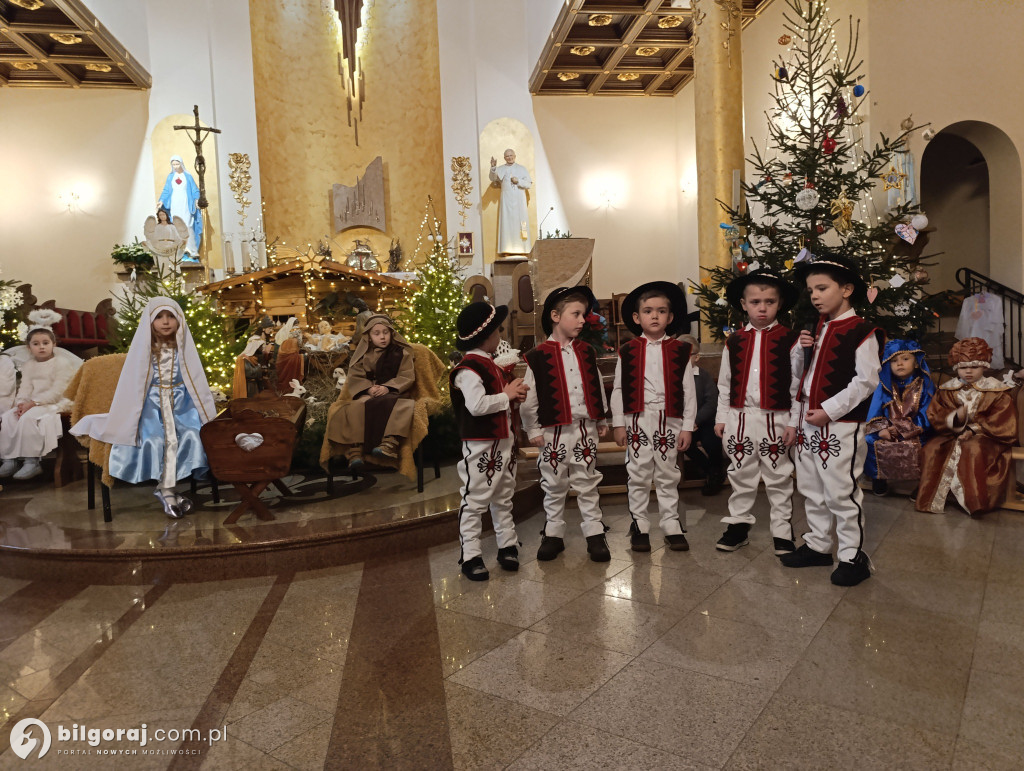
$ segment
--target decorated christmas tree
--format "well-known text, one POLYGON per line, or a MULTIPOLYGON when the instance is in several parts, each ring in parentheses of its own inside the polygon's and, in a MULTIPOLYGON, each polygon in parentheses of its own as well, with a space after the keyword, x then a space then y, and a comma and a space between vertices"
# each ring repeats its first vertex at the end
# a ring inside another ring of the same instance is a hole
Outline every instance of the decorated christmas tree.
POLYGON ((229 395, 235 360, 244 346, 245 339, 234 340, 225 318, 217 312, 207 297, 187 289, 184 276, 176 262, 153 270, 139 272, 135 281, 116 298, 117 309, 113 342, 117 351, 127 351, 137 328, 143 311, 152 297, 163 296, 175 300, 183 311, 204 367, 211 388, 229 395))
POLYGON ((445 362, 455 349, 456 337, 456 321, 459 313, 468 301, 457 264, 450 254, 439 222, 434 214, 432 200, 429 196, 413 259, 415 265, 420 251, 425 232, 427 242, 431 245, 430 252, 417 269, 417 287, 407 295, 406 311, 402 318, 403 332, 408 340, 427 345, 445 362))
MULTIPOLYGON (((724 300, 724 289, 735 276, 763 266, 790 278, 795 263, 826 254, 844 255, 855 262, 869 285, 869 303, 858 309, 859 314, 884 328, 890 337, 923 337, 938 317, 936 300, 922 289, 928 277, 923 264, 909 247, 927 222, 912 200, 888 208, 875 205, 875 194, 906 184, 906 176, 898 171, 897 155, 905 150, 910 128, 892 139, 882 136, 871 150, 863 145, 859 111, 868 99, 857 51, 860 26, 851 20, 845 52, 841 52, 823 0, 786 0, 785 29, 778 42, 786 48, 774 68, 774 108, 768 112, 767 139, 747 158, 753 177, 742 185, 745 200, 737 210, 726 205, 722 233, 732 246, 732 266, 709 268, 690 291, 700 296, 703 317, 715 339, 722 340, 745 319, 724 300)), ((806 298, 794 310, 793 325, 802 326, 814 313, 806 298)))

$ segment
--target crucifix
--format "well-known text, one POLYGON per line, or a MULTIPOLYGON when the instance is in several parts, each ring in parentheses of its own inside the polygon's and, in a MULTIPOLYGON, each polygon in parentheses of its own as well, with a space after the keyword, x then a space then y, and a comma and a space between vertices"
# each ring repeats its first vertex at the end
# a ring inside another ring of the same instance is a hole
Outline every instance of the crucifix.
POLYGON ((184 130, 195 148, 196 157, 195 168, 199 178, 198 183, 200 194, 197 204, 198 208, 205 210, 208 206, 205 188, 205 173, 206 167, 205 160, 202 154, 202 145, 206 138, 206 134, 211 133, 219 134, 222 130, 211 127, 200 126, 198 105, 194 105, 195 125, 174 125, 173 130, 184 130), (194 138, 189 132, 195 132, 194 138))

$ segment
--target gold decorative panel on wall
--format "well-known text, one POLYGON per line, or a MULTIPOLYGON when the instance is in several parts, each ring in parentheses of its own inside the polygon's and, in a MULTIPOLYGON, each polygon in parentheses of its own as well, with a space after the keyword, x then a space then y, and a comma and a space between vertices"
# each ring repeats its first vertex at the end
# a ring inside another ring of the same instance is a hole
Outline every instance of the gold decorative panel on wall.
POLYGON ((419 0, 374 0, 368 4, 360 56, 366 95, 359 127, 359 145, 347 121, 345 87, 338 69, 342 42, 339 24, 332 0, 250 0, 255 94, 262 194, 265 201, 265 229, 271 239, 278 236, 290 245, 314 243, 328 235, 345 248, 357 237, 371 242, 375 251, 386 255, 392 236, 412 245, 418 232, 427 195, 433 196, 440 220, 444 221, 445 167, 443 155, 436 4, 419 0), (335 183, 351 184, 378 155, 383 157, 387 233, 368 228, 353 228, 340 234, 333 231, 332 190, 335 183))

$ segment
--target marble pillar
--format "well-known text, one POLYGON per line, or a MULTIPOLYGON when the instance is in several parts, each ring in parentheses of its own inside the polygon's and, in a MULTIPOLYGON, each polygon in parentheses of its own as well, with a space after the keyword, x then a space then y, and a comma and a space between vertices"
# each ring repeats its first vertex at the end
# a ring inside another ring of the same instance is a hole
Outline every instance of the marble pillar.
POLYGON ((698 242, 701 267, 731 267, 730 252, 718 225, 729 217, 718 202, 734 203, 734 194, 739 196, 738 184, 734 185, 735 171, 742 177, 744 163, 741 24, 739 0, 694 0, 696 43, 694 53, 695 79, 695 128, 698 187, 698 242))

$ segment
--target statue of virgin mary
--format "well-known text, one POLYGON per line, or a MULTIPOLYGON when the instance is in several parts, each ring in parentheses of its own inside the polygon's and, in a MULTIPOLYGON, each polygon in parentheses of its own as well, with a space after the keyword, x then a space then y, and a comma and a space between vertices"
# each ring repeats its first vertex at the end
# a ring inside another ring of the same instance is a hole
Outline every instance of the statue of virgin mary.
POLYGON ((201 214, 198 209, 199 189, 193 176, 185 169, 182 157, 174 154, 170 160, 171 170, 166 179, 164 187, 158 200, 158 204, 170 212, 171 221, 179 217, 188 227, 189 237, 184 250, 186 259, 198 260, 203 227, 201 214))

